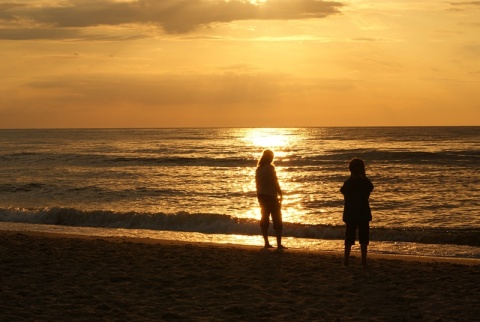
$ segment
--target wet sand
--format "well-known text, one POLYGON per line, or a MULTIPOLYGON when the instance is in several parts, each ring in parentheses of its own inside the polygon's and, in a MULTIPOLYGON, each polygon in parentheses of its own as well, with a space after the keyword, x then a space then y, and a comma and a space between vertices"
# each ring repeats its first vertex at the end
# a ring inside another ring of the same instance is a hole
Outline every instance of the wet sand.
POLYGON ((472 321, 480 318, 480 260, 470 260, 423 258, 387 255, 370 256, 368 269, 362 268, 358 254, 354 249, 350 267, 342 267, 342 253, 307 252, 290 249, 282 252, 249 246, 198 244, 146 239, 116 238, 105 238, 25 232, 0 231, 0 321, 288 321, 472 321))

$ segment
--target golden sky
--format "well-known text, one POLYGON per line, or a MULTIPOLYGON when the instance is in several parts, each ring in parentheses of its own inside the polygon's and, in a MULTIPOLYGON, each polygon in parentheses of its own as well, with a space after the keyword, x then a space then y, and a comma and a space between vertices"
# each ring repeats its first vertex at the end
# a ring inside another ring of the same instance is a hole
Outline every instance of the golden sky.
POLYGON ((60 0, 12 0, 0 2, 0 128, 137 127, 218 127, 377 126, 438 125, 480 125, 480 1, 456 0, 449 1, 375 0, 322 1, 312 0, 60 0))

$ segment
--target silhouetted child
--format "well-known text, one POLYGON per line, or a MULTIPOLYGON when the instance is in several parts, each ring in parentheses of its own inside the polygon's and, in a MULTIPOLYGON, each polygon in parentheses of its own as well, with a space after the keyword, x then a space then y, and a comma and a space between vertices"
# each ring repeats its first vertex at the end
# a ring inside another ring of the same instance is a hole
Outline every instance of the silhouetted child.
POLYGON ((268 240, 268 233, 270 217, 271 215, 276 236, 278 249, 285 249, 281 242, 282 236, 283 226, 281 209, 282 193, 277 177, 275 168, 273 164, 274 154, 272 151, 267 149, 263 151, 262 155, 258 162, 255 176, 258 201, 261 209, 261 216, 260 225, 265 245, 264 248, 272 248, 268 240))
POLYGON ((369 242, 369 223, 372 219, 371 211, 369 203, 369 197, 374 188, 372 182, 366 177, 364 161, 358 158, 353 158, 349 164, 349 168, 351 175, 349 179, 345 181, 340 190, 344 197, 344 205, 343 220, 346 224, 345 243, 344 265, 348 267, 351 248, 355 243, 357 228, 358 230, 358 237, 361 247, 362 265, 366 267, 367 261, 367 249, 369 242))

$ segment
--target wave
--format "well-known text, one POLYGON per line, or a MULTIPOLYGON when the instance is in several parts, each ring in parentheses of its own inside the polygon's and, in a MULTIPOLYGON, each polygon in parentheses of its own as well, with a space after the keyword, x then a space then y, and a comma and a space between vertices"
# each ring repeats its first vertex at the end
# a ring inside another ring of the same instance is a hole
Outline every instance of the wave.
MULTIPOLYGON (((179 212, 174 214, 160 213, 119 212, 100 210, 85 211, 72 208, 55 207, 40 209, 10 208, 0 208, 0 222, 8 222, 88 227, 138 229, 144 229, 170 231, 195 232, 210 234, 224 234, 259 235, 258 220, 238 218, 223 214, 179 212)), ((371 240, 376 241, 405 242, 413 242, 429 244, 452 244, 459 245, 480 246, 479 228, 465 229, 461 228, 453 229, 386 228, 380 228, 372 227, 370 234, 371 240)), ((328 225, 308 225, 286 222, 284 226, 284 236, 300 238, 323 239, 344 239, 344 227, 328 225)))
MULTIPOLYGON (((191 154, 167 156, 163 155, 157 156, 129 156, 97 154, 54 154, 37 152, 39 153, 18 153, 1 156, 6 161, 15 162, 28 157, 30 162, 40 163, 44 162, 85 166, 107 166, 111 167, 132 166, 185 166, 208 167, 254 167, 258 161, 250 158, 230 156, 216 157, 192 157, 191 154)), ((316 166, 322 166, 330 164, 337 164, 343 167, 345 160, 349 160, 354 156, 360 157, 373 162, 388 162, 408 164, 430 163, 435 164, 463 164, 467 165, 476 164, 480 161, 480 150, 463 150, 428 152, 422 151, 401 151, 362 149, 343 149, 327 151, 314 156, 290 155, 286 158, 279 158, 275 161, 278 166, 293 167, 316 166)))

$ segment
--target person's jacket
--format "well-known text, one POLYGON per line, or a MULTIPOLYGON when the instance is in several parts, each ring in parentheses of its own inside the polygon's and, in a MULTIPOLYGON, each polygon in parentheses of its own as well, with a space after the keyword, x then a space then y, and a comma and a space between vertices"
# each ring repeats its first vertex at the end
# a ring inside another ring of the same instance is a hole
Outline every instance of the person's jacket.
POLYGON ((361 176, 353 176, 346 180, 340 190, 344 197, 344 204, 343 221, 347 223, 358 223, 372 220, 371 209, 369 203, 369 197, 374 188, 373 184, 368 178, 361 176))

